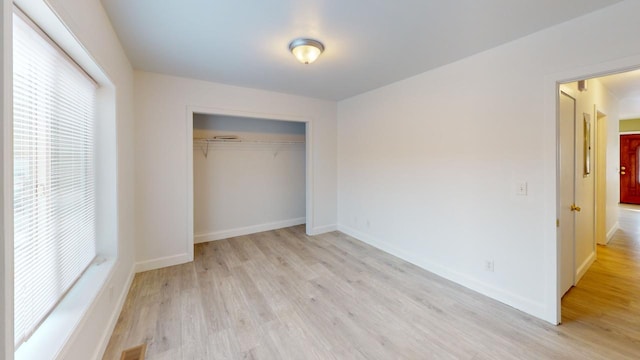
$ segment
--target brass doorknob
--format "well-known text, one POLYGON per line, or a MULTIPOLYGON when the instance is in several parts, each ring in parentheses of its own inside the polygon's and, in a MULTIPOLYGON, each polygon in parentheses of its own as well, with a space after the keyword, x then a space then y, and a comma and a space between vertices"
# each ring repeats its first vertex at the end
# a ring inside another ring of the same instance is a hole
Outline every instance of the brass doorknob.
POLYGON ((623 171, 627 169, 626 168, 625 166, 621 166, 621 168, 619 168, 623 171))
POLYGON ((625 171, 621 171, 620 173, 621 175, 625 175, 627 173, 625 171))
POLYGON ((580 212, 581 210, 581 208, 580 207, 575 205, 576 204, 572 204, 570 210, 571 208, 571 212, 572 211, 580 212))

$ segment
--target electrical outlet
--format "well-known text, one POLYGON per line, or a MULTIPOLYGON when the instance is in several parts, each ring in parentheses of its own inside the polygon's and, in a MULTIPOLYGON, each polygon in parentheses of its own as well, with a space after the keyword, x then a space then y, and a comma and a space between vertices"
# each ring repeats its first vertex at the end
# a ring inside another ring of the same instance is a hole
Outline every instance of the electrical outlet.
POLYGON ((494 261, 492 260, 485 260, 485 271, 492 272, 494 272, 494 261))

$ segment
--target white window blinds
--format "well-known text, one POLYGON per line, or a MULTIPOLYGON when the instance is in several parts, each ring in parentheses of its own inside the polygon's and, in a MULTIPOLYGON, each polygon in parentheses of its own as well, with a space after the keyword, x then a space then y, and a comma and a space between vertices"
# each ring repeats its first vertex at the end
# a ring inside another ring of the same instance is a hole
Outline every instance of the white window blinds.
POLYGON ((96 256, 95 234, 94 115, 96 86, 67 55, 22 15, 14 13, 13 20, 14 171, 14 264, 15 298, 14 313, 16 346, 24 341, 47 316, 96 256))

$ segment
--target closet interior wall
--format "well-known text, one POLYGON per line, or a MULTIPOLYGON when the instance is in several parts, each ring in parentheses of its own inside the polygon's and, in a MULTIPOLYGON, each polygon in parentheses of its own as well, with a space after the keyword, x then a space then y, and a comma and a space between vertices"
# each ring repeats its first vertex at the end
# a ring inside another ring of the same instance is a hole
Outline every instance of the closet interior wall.
POLYGON ((305 224, 305 123, 217 115, 195 114, 193 134, 194 204, 194 223, 195 243, 210 241, 296 225, 305 224), (238 137, 231 140, 227 137, 238 137))

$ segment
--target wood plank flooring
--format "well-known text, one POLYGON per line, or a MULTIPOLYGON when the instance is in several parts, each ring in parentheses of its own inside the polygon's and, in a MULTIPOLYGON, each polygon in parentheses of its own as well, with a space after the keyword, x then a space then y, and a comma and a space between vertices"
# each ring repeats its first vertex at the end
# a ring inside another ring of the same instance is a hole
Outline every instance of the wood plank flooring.
POLYGON ((620 227, 609 244, 605 246, 597 245, 597 259, 578 284, 565 295, 562 302, 563 330, 574 333, 599 334, 593 341, 601 346, 625 348, 629 354, 635 354, 635 359, 640 359, 640 206, 621 205, 619 219, 620 227))
POLYGON ((562 326, 553 326, 432 274, 338 232, 310 237, 305 235, 303 226, 289 228, 196 245, 195 262, 137 274, 103 359, 119 359, 121 350, 147 342, 147 359, 523 359, 636 359, 640 357, 639 249, 640 227, 635 233, 621 232, 606 249, 599 249, 599 259, 579 284, 566 295, 563 307, 564 318, 562 326))

